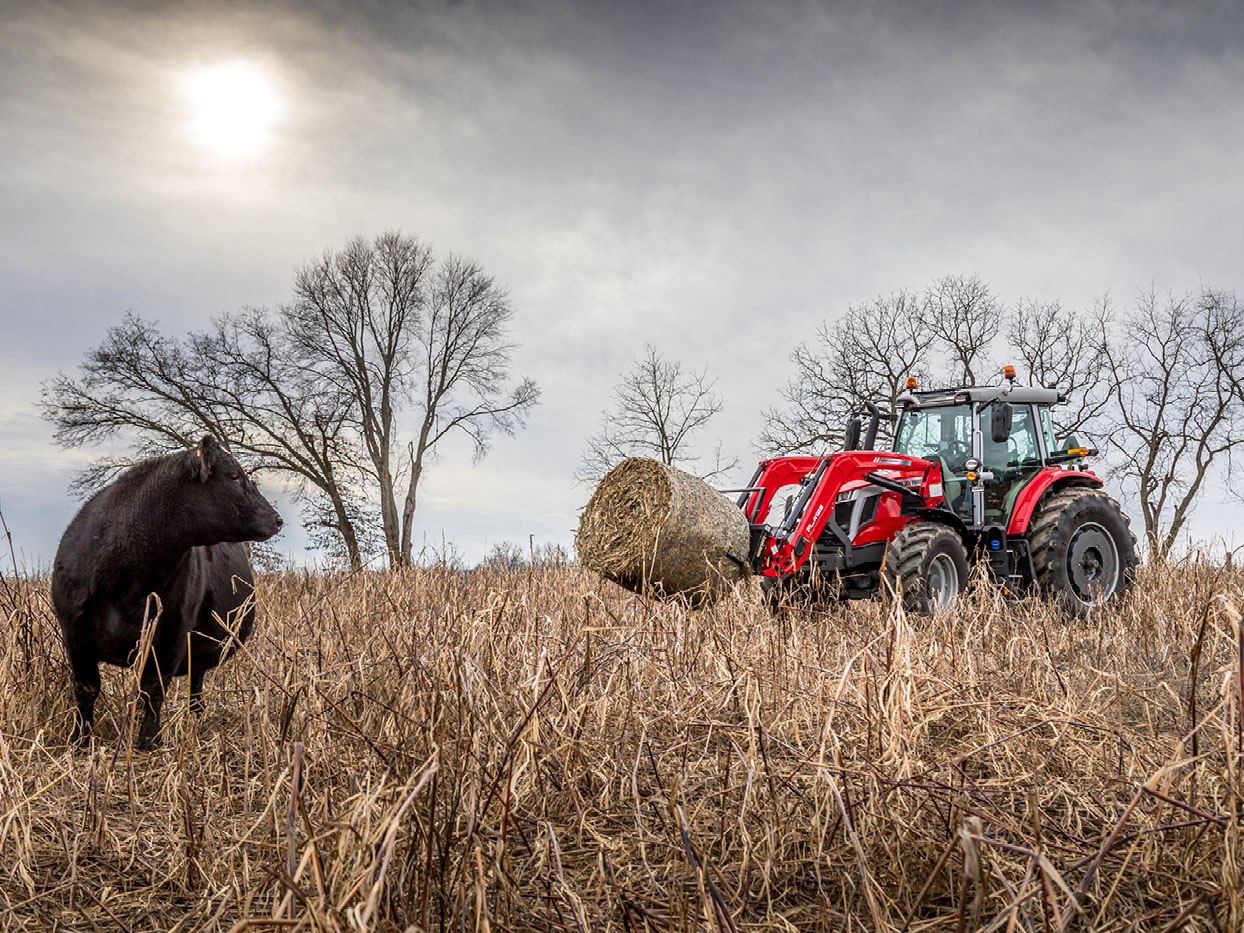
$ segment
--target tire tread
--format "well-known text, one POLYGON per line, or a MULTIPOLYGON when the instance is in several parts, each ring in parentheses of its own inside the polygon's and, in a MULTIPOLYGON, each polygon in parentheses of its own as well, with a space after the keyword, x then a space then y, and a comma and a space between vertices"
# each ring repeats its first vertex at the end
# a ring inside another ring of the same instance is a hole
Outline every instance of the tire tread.
MULTIPOLYGON (((890 542, 886 554, 884 575, 889 589, 895 598, 901 598, 903 605, 908 611, 926 614, 931 610, 922 572, 925 556, 933 542, 943 534, 950 534, 963 547, 953 530, 944 525, 933 522, 911 522, 900 530, 890 542)), ((963 555, 963 564, 966 568, 966 550, 963 555)))
POLYGON ((1084 614, 1088 608, 1066 592, 1065 581, 1059 580, 1057 561, 1060 542, 1068 542, 1079 523, 1076 518, 1084 509, 1096 506, 1111 512, 1120 520, 1126 539, 1116 542, 1121 568, 1121 580, 1118 588, 1109 598, 1113 598, 1130 586, 1136 565, 1136 540, 1130 529, 1130 520, 1117 501, 1101 488, 1088 486, 1071 486, 1057 489, 1043 499, 1028 529, 1027 533, 1037 586, 1050 591, 1065 608, 1076 614, 1084 614))

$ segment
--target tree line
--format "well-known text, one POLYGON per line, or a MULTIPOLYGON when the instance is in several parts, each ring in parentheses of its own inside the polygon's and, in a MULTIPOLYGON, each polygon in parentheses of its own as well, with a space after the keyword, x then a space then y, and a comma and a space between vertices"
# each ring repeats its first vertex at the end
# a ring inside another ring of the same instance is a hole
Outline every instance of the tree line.
MULTIPOLYGON (((847 419, 869 400, 894 411, 911 375, 926 389, 998 381, 1003 361, 1016 364, 1025 383, 1063 389, 1069 401, 1051 411, 1058 436, 1090 437, 1104 449, 1105 464, 1141 517, 1150 554, 1165 559, 1177 542, 1199 498, 1218 477, 1229 477, 1242 465, 1237 458, 1244 441, 1244 308, 1233 293, 1205 286, 1187 295, 1143 290, 1129 302, 1117 303, 1107 294, 1081 310, 1059 302, 1022 299, 1007 306, 979 276, 943 276, 921 291, 900 291, 858 304, 819 324, 812 339, 796 346, 789 356, 795 374, 777 390, 778 400, 762 412, 762 426, 753 444, 758 454, 821 453, 840 448, 847 419)), ((643 358, 619 380, 613 407, 602 413, 602 435, 589 443, 580 466, 580 477, 597 478, 609 459, 641 452, 709 478, 717 472, 706 465, 697 446, 708 422, 724 405, 706 371, 689 371, 648 347, 643 358)))
MULTIPOLYGON (((63 447, 124 441, 131 455, 96 460, 74 480, 82 493, 97 488, 133 459, 193 444, 204 431, 222 439, 248 467, 281 477, 298 499, 313 545, 355 568, 378 552, 395 568, 411 564, 420 482, 446 437, 467 437, 477 458, 486 455, 492 437, 522 429, 541 394, 535 381, 512 373, 512 308, 506 291, 474 261, 453 255, 438 260, 431 247, 414 237, 391 231, 370 239, 358 238, 295 269, 291 300, 275 308, 249 308, 219 316, 201 331, 169 336, 153 322, 128 313, 83 360, 76 375, 59 374, 44 384, 41 408, 63 447)), ((1060 388, 1070 400, 1052 412, 1059 436, 1088 435, 1106 448, 1108 465, 1140 513, 1151 554, 1169 555, 1206 485, 1233 468, 1244 437, 1244 311, 1234 294, 1206 287, 1182 296, 1150 289, 1119 305, 1107 294, 1084 309, 1025 299, 1007 305, 978 276, 944 276, 920 291, 899 291, 844 308, 790 352, 793 374, 766 409, 753 445, 760 455, 825 452, 840 447, 847 418, 869 400, 894 409, 910 375, 926 388, 996 381, 1002 361, 1017 364, 1026 383, 1060 388)), ((646 455, 713 481, 739 466, 705 437, 725 403, 714 378, 649 344, 615 386, 595 433, 587 439, 575 477, 589 484, 626 456, 646 455)), ((522 555, 508 543, 489 556, 490 565, 509 565, 522 555)))

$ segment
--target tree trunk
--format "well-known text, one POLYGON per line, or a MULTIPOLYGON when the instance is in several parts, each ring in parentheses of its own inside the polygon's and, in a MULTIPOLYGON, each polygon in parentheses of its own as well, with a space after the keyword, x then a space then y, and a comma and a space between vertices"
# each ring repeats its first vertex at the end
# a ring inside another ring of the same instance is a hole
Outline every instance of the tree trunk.
POLYGON ((337 528, 342 538, 343 545, 345 549, 351 570, 360 570, 363 565, 356 532, 353 525, 344 509, 344 505, 334 496, 333 506, 337 517, 337 528))
POLYGON ((377 473, 380 479, 380 504, 382 525, 390 569, 406 566, 409 562, 403 559, 403 552, 401 546, 401 528, 398 519, 393 479, 386 462, 377 464, 377 473))
POLYGON ((416 510, 417 498, 417 486, 422 470, 422 463, 412 463, 411 477, 404 503, 401 545, 403 556, 407 566, 413 562, 413 518, 416 510))
POLYGON ((413 521, 417 504, 417 488, 422 474, 423 460, 426 454, 432 426, 431 419, 425 419, 417 444, 410 444, 411 469, 409 482, 403 508, 401 545, 402 553, 407 566, 413 562, 413 521))

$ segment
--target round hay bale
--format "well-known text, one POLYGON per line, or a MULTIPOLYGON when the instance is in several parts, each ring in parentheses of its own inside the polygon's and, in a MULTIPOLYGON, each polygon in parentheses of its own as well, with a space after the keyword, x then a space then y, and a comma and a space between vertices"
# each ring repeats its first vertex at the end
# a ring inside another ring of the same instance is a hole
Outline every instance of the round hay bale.
POLYGON ((637 457, 623 460, 602 479, 582 513, 575 544, 582 565, 635 592, 659 598, 683 596, 698 606, 716 599, 734 583, 751 577, 744 563, 749 547, 749 525, 741 510, 705 482, 685 472, 647 458, 637 457))

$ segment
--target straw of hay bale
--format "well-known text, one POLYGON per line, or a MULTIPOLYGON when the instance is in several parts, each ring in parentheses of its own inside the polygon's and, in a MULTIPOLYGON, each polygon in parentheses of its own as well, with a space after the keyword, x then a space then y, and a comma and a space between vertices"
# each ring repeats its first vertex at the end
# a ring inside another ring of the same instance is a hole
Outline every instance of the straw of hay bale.
POLYGON ((602 479, 583 511, 575 541, 581 565, 633 591, 660 598, 684 596, 694 604, 707 604, 730 589, 732 584, 750 577, 750 570, 738 562, 746 558, 749 545, 749 526, 740 509, 706 483, 687 473, 648 458, 636 457, 623 460, 602 479))

